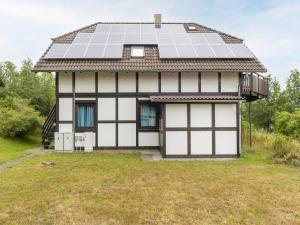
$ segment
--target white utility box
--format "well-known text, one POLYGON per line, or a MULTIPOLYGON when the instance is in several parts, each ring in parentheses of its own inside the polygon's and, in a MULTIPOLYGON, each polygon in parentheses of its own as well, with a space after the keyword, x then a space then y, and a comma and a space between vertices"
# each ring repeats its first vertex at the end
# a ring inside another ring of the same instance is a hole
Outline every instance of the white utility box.
POLYGON ((63 133, 55 132, 54 137, 55 135, 55 150, 62 151, 64 148, 64 139, 63 135, 64 137, 63 133))
POLYGON ((94 142, 93 138, 94 140, 93 136, 94 138, 93 132, 85 132, 84 135, 84 151, 87 152, 92 152, 93 150, 93 143, 94 142))
POLYGON ((55 150, 60 151, 73 151, 74 147, 74 139, 73 135, 75 135, 71 132, 64 132, 66 133, 55 132, 55 150))
POLYGON ((64 133, 64 151, 73 151, 74 149, 74 134, 71 132, 67 132, 69 133, 64 133))

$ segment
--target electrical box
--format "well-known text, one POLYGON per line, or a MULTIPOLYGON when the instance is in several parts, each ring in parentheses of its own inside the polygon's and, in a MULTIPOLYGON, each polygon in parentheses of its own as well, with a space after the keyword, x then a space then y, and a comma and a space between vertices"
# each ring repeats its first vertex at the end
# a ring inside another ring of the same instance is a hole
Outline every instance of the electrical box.
POLYGON ((69 133, 63 133, 64 135, 64 151, 73 151, 74 149, 74 134, 71 132, 67 132, 69 133))
POLYGON ((54 137, 55 135, 55 150, 62 151, 64 148, 64 140, 63 135, 64 137, 63 133, 55 132, 54 137))
POLYGON ((94 137, 93 139, 94 135, 93 132, 85 132, 84 135, 84 151, 87 152, 92 152, 93 150, 93 145, 94 139, 93 141, 94 137))

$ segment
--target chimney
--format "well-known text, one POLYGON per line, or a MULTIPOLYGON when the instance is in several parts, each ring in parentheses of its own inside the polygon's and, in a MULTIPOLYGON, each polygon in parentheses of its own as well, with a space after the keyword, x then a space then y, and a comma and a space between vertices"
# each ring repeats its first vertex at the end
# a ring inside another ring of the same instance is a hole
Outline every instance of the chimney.
POLYGON ((155 28, 160 28, 161 26, 161 14, 156 14, 154 15, 155 23, 155 28))

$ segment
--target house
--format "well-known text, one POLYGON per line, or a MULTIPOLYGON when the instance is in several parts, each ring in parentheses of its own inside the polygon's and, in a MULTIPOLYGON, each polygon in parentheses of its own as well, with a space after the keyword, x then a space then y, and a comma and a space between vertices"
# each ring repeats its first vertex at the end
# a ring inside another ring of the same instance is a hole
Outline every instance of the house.
POLYGON ((56 105, 51 112, 43 127, 43 143, 46 148, 53 134, 54 124, 57 132, 72 132, 76 134, 84 132, 93 132, 93 149, 159 149, 163 157, 207 157, 211 158, 228 157, 238 157, 241 151, 241 104, 266 97, 268 92, 268 81, 259 73, 267 71, 262 64, 244 44, 242 39, 195 23, 162 23, 159 13, 153 23, 96 23, 52 39, 52 43, 34 67, 35 72, 47 71, 56 73, 56 105))

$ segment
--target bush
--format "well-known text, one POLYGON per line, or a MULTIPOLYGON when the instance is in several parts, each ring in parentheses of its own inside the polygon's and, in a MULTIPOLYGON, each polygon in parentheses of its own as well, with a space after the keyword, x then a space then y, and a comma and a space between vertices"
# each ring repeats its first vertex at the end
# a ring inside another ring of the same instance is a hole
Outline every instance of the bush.
POLYGON ((28 101, 23 99, 9 98, 4 99, 0 100, 0 135, 11 137, 23 137, 27 135, 35 132, 37 128, 42 124, 42 119, 37 111, 36 111, 28 105, 28 101))
MULTIPOLYGON (((286 136, 279 134, 269 133, 262 129, 254 129, 252 133, 252 150, 257 151, 266 151, 271 152, 272 160, 277 163, 281 163, 290 164, 296 166, 300 166, 300 142, 286 136)), ((247 129, 243 129, 243 142, 245 146, 249 145, 249 133, 247 129)))
POLYGON ((300 141, 300 110, 298 110, 292 113, 286 112, 281 112, 276 114, 275 121, 275 131, 284 135, 289 136, 296 139, 300 141))

